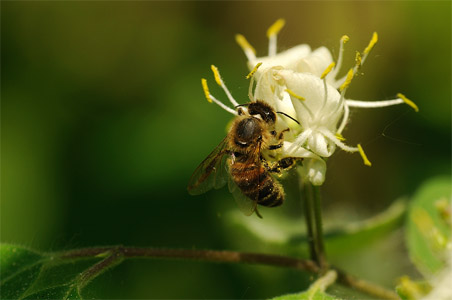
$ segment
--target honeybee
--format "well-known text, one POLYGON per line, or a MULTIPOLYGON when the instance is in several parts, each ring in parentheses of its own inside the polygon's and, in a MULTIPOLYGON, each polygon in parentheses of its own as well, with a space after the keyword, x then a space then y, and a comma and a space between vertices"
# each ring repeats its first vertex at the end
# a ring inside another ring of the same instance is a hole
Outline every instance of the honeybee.
MULTIPOLYGON (((278 173, 283 169, 287 169, 294 165, 299 158, 286 157, 271 165, 262 155, 262 150, 276 150, 282 147, 284 133, 290 129, 283 130, 278 134, 275 129, 275 125, 277 116, 275 110, 268 104, 259 100, 248 103, 246 112, 240 105, 237 109, 238 115, 234 121, 227 135, 222 141, 195 170, 189 182, 188 191, 192 196, 204 193, 213 188, 217 189, 223 187, 228 181, 228 187, 239 207, 245 215, 250 215, 254 212, 261 217, 257 209, 258 204, 263 206, 274 207, 282 205, 284 201, 284 191, 282 186, 270 173, 278 173), (278 144, 271 144, 274 140, 278 144)), ((295 121, 292 117, 282 113, 295 121)))

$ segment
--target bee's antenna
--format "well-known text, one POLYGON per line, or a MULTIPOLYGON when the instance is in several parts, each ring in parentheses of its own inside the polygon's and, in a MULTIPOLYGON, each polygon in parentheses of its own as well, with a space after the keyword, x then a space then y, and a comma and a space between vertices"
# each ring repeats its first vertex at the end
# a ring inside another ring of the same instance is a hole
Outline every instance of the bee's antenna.
POLYGON ((249 103, 244 103, 246 104, 240 104, 235 106, 236 109, 240 107, 245 106, 245 107, 249 105, 249 103))
POLYGON ((300 123, 294 118, 283 112, 279 112, 279 110, 277 113, 281 114, 289 118, 295 122, 300 125, 300 123))

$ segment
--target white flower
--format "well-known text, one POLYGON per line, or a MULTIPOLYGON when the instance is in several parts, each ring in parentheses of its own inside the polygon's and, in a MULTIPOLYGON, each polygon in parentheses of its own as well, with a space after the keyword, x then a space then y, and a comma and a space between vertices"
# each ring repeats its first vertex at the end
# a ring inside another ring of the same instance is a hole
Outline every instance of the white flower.
MULTIPOLYGON (((371 165, 361 146, 351 147, 343 143, 342 132, 348 122, 350 107, 371 108, 382 107, 405 103, 411 106, 417 111, 417 106, 400 93, 396 99, 380 101, 361 101, 345 99, 345 93, 352 79, 357 73, 378 39, 376 32, 362 54, 358 52, 355 59, 356 63, 354 67, 349 70, 346 76, 336 79, 342 63, 343 51, 343 45, 350 39, 345 35, 341 39, 338 62, 334 63, 330 52, 324 46, 312 51, 308 45, 300 45, 278 54, 276 50, 276 39, 278 31, 284 26, 284 21, 280 19, 270 27, 267 33, 269 40, 269 55, 265 57, 256 57, 254 50, 242 35, 237 35, 236 40, 243 49, 248 59, 248 66, 254 75, 256 82, 254 98, 268 102, 278 109, 295 118, 300 125, 291 124, 291 128, 295 131, 295 137, 291 140, 292 146, 287 149, 287 155, 299 148, 307 149, 321 157, 328 157, 332 155, 337 147, 348 152, 359 152, 366 165, 371 165)), ((312 184, 321 184, 324 180, 318 180, 312 184)), ((307 170, 308 175, 316 170, 307 170)))
MULTIPOLYGON (((278 54, 276 40, 278 32, 284 25, 284 21, 280 19, 270 27, 267 33, 269 40, 269 56, 256 58, 255 51, 242 35, 237 35, 236 39, 248 58, 248 66, 251 71, 247 78, 251 77, 249 96, 251 101, 260 100, 268 102, 278 111, 286 115, 278 119, 277 128, 282 129, 289 127, 292 131, 284 136, 285 141, 278 157, 300 157, 305 158, 301 172, 315 185, 322 185, 325 179, 326 165, 324 158, 330 157, 338 147, 347 152, 359 152, 366 165, 371 165, 359 143, 356 147, 347 146, 343 141, 342 132, 348 122, 350 107, 371 108, 382 107, 404 103, 410 105, 417 111, 417 106, 400 93, 396 99, 380 101, 362 101, 346 99, 345 93, 349 85, 377 41, 376 32, 362 54, 357 53, 355 66, 349 70, 346 76, 336 79, 338 73, 342 63, 343 51, 343 46, 348 40, 347 36, 342 36, 337 64, 333 60, 331 53, 327 48, 321 47, 313 51, 307 44, 300 45, 278 54)), ((210 94, 206 80, 202 79, 203 88, 208 101, 216 103, 224 109, 233 114, 238 115, 235 110, 225 105, 210 94)), ((222 80, 216 67, 212 66, 217 84, 221 86, 234 107, 239 105, 232 96, 222 80)))

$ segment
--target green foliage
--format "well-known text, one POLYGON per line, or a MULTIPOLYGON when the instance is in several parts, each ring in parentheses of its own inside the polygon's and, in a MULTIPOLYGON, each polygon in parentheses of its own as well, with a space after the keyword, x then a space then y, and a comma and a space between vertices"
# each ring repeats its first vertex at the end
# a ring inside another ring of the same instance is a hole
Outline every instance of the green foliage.
POLYGON ((292 294, 285 295, 273 298, 272 300, 336 300, 340 299, 320 291, 312 292, 307 291, 307 292, 292 294))
MULTIPOLYGON (((407 206, 405 198, 396 201, 384 211, 368 219, 360 221, 349 223, 342 226, 328 229, 324 231, 325 242, 328 252, 337 254, 359 248, 369 244, 382 236, 391 232, 402 223, 407 206)), ((245 240, 256 239, 263 241, 267 244, 284 247, 294 248, 297 252, 301 246, 307 247, 307 239, 304 228, 305 226, 303 219, 293 220, 286 218, 281 218, 281 214, 271 214, 270 212, 265 215, 265 222, 262 222, 256 218, 246 218, 236 211, 230 214, 230 223, 234 224, 238 227, 245 240)))
POLYGON ((448 177, 440 177, 429 181, 422 185, 416 193, 411 202, 408 215, 406 221, 406 240, 409 253, 411 259, 421 273, 428 278, 442 269, 445 265, 446 246, 451 238, 450 208, 451 204, 451 179, 448 177))
POLYGON ((339 298, 330 295, 324 292, 328 286, 332 284, 336 279, 337 275, 335 271, 330 271, 314 282, 307 291, 299 293, 293 294, 284 295, 276 297, 271 300, 339 300, 339 298))
POLYGON ((2 299, 82 299, 80 292, 81 287, 81 274, 88 269, 99 260, 99 258, 79 259, 80 260, 68 259, 63 259, 53 255, 47 254, 41 254, 22 247, 5 244, 0 245, 0 287, 2 299))

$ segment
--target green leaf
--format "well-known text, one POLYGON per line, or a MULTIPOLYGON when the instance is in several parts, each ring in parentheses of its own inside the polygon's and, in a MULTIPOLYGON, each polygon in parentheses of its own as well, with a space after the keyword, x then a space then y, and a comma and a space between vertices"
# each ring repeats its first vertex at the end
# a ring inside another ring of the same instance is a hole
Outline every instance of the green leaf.
POLYGON ((325 293, 326 288, 335 282, 337 275, 335 271, 330 271, 322 277, 317 280, 311 285, 307 291, 299 293, 279 296, 270 300, 340 300, 340 299, 329 294, 325 293))
MULTIPOLYGON (((0 293, 1 299, 82 299, 79 292, 87 282, 84 276, 85 281, 80 280, 85 273, 102 258, 97 257, 72 259, 60 257, 53 254, 44 254, 33 251, 23 247, 6 244, 0 244, 0 293)), ((94 274, 91 279, 98 274, 94 274)))
POLYGON ((45 261, 45 257, 35 252, 22 247, 10 245, 0 245, 0 275, 1 299, 16 299, 23 295, 38 276, 43 263, 45 261))
POLYGON ((337 300, 339 299, 333 296, 332 296, 320 291, 314 292, 316 293, 305 292, 294 294, 290 294, 277 297, 276 297, 271 300, 337 300))
MULTIPOLYGON (((359 248, 383 236, 399 226, 403 221, 407 206, 406 199, 399 199, 384 211, 377 215, 365 220, 348 223, 344 222, 343 226, 332 228, 325 228, 324 233, 325 242, 328 252, 337 254, 359 248)), ((300 245, 304 245, 307 249, 307 239, 305 233, 305 223, 303 219, 293 220, 286 218, 282 218, 277 214, 271 214, 267 212, 264 217, 264 221, 256 218, 249 218, 236 211, 232 211, 229 216, 228 222, 238 227, 240 234, 249 236, 243 240, 249 240, 253 238, 260 240, 268 244, 286 247, 292 247, 299 251, 300 245)), ((236 232, 233 233, 236 241, 236 232)))
POLYGON ((451 177, 442 177, 429 180, 420 187, 413 198, 410 206, 406 221, 406 230, 405 235, 410 258, 422 274, 428 278, 442 269, 445 265, 446 248, 451 239, 450 207, 451 205, 451 177))

